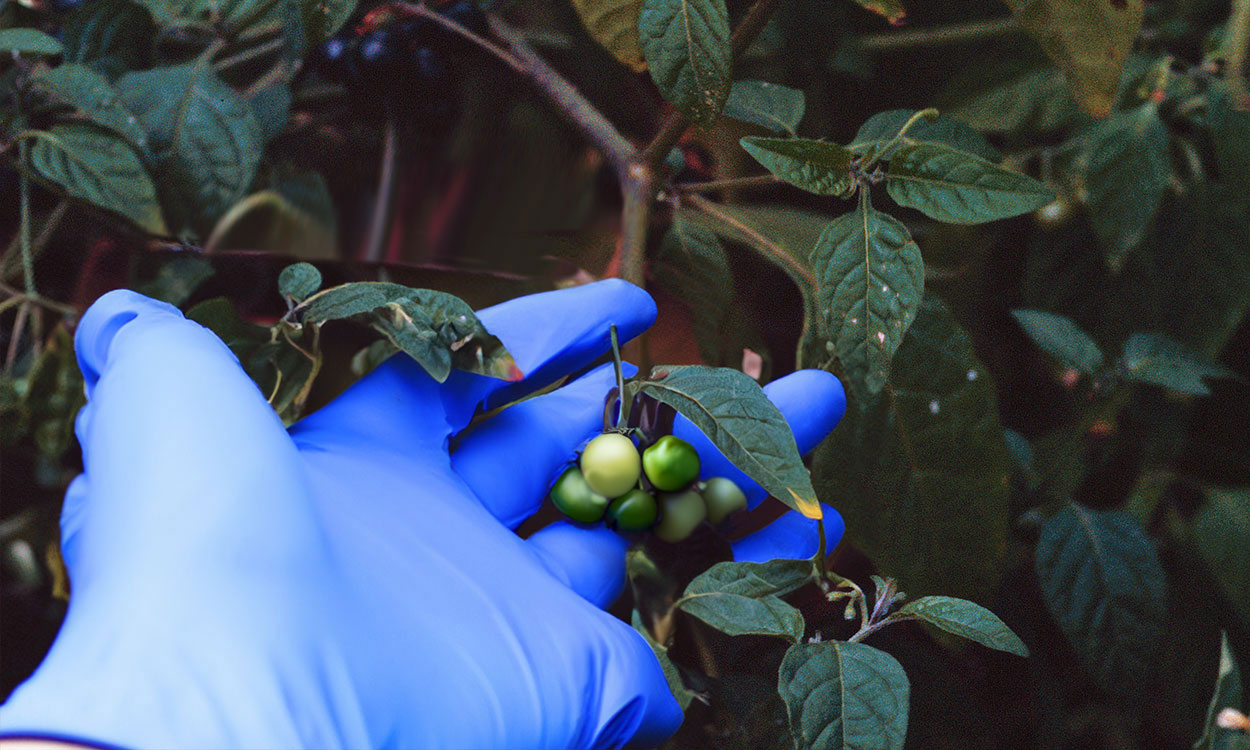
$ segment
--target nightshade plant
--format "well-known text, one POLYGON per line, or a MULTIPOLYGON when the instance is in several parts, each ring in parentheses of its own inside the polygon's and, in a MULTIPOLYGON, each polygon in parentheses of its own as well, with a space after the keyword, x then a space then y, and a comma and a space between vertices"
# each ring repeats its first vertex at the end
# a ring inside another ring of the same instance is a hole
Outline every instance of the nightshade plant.
POLYGON ((660 324, 624 354, 643 369, 605 397, 605 429, 638 429, 650 444, 681 414, 778 501, 668 544, 644 538, 629 555, 630 590, 615 609, 650 642, 688 716, 672 747, 951 748, 1087 747, 1121 737, 1137 747, 1250 748, 1239 667, 1250 655, 1250 478, 1244 424, 1250 417, 1250 92, 1245 77, 1250 20, 1247 0, 978 0, 943 5, 880 0, 528 0, 480 3, 331 0, 0 0, 0 194, 11 238, 0 257, 1 554, 5 643, 20 643, 0 676, 2 696, 38 662, 69 594, 57 553, 58 502, 78 468, 72 421, 84 398, 71 342, 75 318, 103 289, 126 285, 174 304, 222 337, 288 425, 391 355, 411 356, 439 381, 456 368, 508 380, 524 375, 472 309, 527 292, 614 274, 651 290, 660 302, 660 324), (798 366, 837 373, 850 394, 846 418, 804 465, 789 430, 758 384, 798 366), (818 519, 828 504, 846 518, 845 541, 806 560, 732 561, 728 543, 784 506, 818 519))

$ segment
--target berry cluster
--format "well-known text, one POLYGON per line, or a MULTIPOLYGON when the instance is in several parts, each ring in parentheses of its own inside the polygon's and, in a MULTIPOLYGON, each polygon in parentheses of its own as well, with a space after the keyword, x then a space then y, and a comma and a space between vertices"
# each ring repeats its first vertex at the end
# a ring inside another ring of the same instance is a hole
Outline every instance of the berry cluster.
POLYGON ((672 435, 665 435, 640 453, 632 439, 622 433, 610 432, 599 435, 587 444, 577 465, 566 468, 551 488, 550 497, 554 505, 571 520, 593 524, 603 519, 613 529, 630 532, 652 530, 656 537, 667 542, 680 542, 705 520, 717 524, 748 504, 744 492, 730 479, 718 476, 696 484, 700 469, 700 457, 690 444, 672 435))

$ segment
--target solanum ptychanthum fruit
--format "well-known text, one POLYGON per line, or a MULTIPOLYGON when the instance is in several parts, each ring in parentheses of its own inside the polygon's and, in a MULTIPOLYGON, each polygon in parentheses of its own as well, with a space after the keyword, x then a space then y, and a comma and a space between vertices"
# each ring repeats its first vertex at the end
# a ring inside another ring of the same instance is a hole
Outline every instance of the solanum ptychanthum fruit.
POLYGON ((742 489, 730 479, 723 477, 714 477, 707 480, 701 489, 701 494, 706 504, 708 521, 713 524, 719 524, 732 513, 747 508, 747 498, 742 489))
POLYGON ((610 527, 626 532, 639 532, 647 530, 656 522, 658 515, 658 504, 653 494, 641 489, 634 489, 611 502, 607 512, 607 522, 610 527))
POLYGON ((648 479, 653 486, 662 491, 675 491, 685 488, 699 476, 700 461, 697 451, 687 442, 670 434, 662 437, 643 452, 642 465, 648 479))
POLYGON ((590 487, 597 492, 610 498, 620 497, 636 485, 641 475, 641 463, 637 449, 632 440, 623 434, 611 432, 599 435, 590 441, 583 451, 580 461, 581 471, 590 487))
POLYGON ((594 523, 602 519, 609 505, 609 499, 603 495, 594 491, 587 483, 581 471, 575 466, 571 466, 557 479, 550 492, 551 501, 560 511, 573 520, 585 523, 594 523))
POLYGON ((661 495, 661 512, 660 521, 653 531, 656 537, 667 542, 681 542, 707 517, 707 511, 702 497, 692 490, 673 493, 665 493, 661 495))

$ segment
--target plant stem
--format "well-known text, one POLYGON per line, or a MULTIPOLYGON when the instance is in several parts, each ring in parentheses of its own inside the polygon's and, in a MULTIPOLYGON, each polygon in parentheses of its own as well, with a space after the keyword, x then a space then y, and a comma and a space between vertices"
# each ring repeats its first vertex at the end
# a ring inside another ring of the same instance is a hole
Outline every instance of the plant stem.
POLYGON ((867 172, 880 160, 882 155, 888 153, 905 137, 906 133, 922 119, 932 120, 937 118, 939 114, 938 110, 933 107, 915 112, 904 124, 896 135, 863 164, 858 168, 860 172, 867 172))
POLYGON ((25 291, 28 296, 36 295, 30 232, 30 213, 29 180, 26 173, 27 161, 27 144, 24 140, 19 143, 19 157, 23 168, 19 174, 20 210, 20 248, 25 291))
POLYGON ((769 174, 755 176, 732 178, 696 183, 691 183, 678 186, 678 190, 684 193, 702 193, 733 189, 764 187, 776 185, 780 182, 775 176, 769 174))
POLYGON ((624 385, 622 362, 618 338, 617 328, 613 323, 610 327, 610 338, 613 356, 613 363, 617 385, 618 409, 616 426, 628 424, 629 412, 624 385))
MULTIPOLYGON (((69 206, 68 200, 62 199, 48 216, 41 229, 31 245, 30 255, 32 263, 39 255, 50 240, 53 234, 60 224, 69 206)), ((0 281, 7 279, 12 271, 13 257, 17 256, 19 265, 22 261, 21 252, 21 237, 20 232, 14 238, 12 243, 0 261, 0 281)))
POLYGON ((1020 27, 1013 17, 1004 17, 931 28, 873 34, 862 37, 857 41, 860 49, 883 52, 920 46, 941 46, 971 43, 1021 31, 1020 27))
POLYGON ((282 49, 286 42, 284 38, 278 38, 215 62, 212 67, 219 74, 237 66, 259 59, 282 49))
POLYGON ((397 139, 397 128, 393 115, 388 114, 385 126, 378 188, 366 239, 363 259, 370 263, 380 263, 383 259, 383 252, 392 213, 392 206, 395 182, 395 169, 398 148, 397 139))
POLYGON ((1235 109, 1240 110, 1250 109, 1250 94, 1247 90, 1245 71, 1247 55, 1247 47, 1250 43, 1250 0, 1234 0, 1232 14, 1229 21, 1225 37, 1224 47, 1227 51, 1226 64, 1224 73, 1233 99, 1235 109))

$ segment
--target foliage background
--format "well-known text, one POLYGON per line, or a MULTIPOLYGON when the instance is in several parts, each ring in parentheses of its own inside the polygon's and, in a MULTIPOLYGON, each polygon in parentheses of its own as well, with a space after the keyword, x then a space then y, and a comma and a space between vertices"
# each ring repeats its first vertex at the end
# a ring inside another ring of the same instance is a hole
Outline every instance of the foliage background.
MULTIPOLYGON (((1250 7, 1198 0, 1137 4, 1145 23, 1128 31, 1123 65, 1103 60, 1068 80, 1056 65, 1088 43, 1074 28, 1114 39, 1105 4, 1073 0, 910 2, 900 28, 894 3, 786 0, 733 67, 733 80, 766 80, 804 92, 799 135, 847 145, 875 113, 932 106, 981 132, 1006 166, 1046 183, 1056 200, 1017 217, 978 225, 939 223, 874 191, 874 204, 904 222, 924 256, 926 297, 878 395, 849 378, 849 415, 811 461, 819 496, 846 516, 849 536, 832 555, 832 568, 868 587, 872 572, 896 576, 907 593, 964 595, 997 612, 1030 647, 1028 660, 953 641, 909 623, 872 638, 902 663, 912 683, 908 748, 1181 748, 1200 740, 1219 664, 1222 632, 1238 662, 1250 665, 1250 390, 1250 197, 1250 114, 1239 108, 1250 7), (1135 333, 1164 334, 1185 348, 1148 373, 1124 347, 1135 333), (1060 314, 1080 330, 1050 317, 1028 328, 1014 310, 1060 314)), ((0 3, 0 28, 34 26, 111 45, 79 58, 116 84, 122 72, 191 63, 218 41, 208 60, 239 105, 225 118, 248 149, 210 161, 211 184, 180 172, 175 138, 136 159, 119 201, 75 192, 45 170, 31 174, 35 297, 29 297, 19 246, 18 132, 59 126, 81 138, 97 137, 109 110, 47 109, 40 95, 14 89, 33 68, 5 60, 0 219, 12 241, 0 264, 5 300, 0 317, 0 427, 1 697, 38 664, 64 612, 54 550, 60 496, 79 467, 71 420, 82 399, 69 341, 74 316, 105 290, 127 285, 189 308, 223 295, 250 321, 269 324, 287 311, 276 288, 279 269, 295 259, 315 262, 329 283, 382 279, 451 292, 479 307, 521 294, 624 272, 622 196, 610 163, 543 95, 478 48, 445 34, 428 37, 447 65, 445 76, 416 92, 368 70, 345 85, 317 72, 315 22, 281 15, 300 4, 268 3, 266 12, 183 24, 160 17, 180 5, 97 0, 64 14, 22 2, 0 3), (133 20, 95 38, 92 23, 133 20), (151 23, 164 31, 154 37, 126 31, 151 23)), ((679 185, 761 175, 739 138, 772 134, 724 115, 680 138, 680 167, 658 185, 663 196, 644 231, 647 287, 658 299, 662 319, 633 357, 647 362, 743 365, 745 349, 758 355, 763 382, 805 365, 844 370, 805 317, 804 279, 821 274, 808 257, 825 225, 854 205, 766 179, 706 191, 679 185), (725 256, 691 246, 711 232, 725 256)), ((785 710, 775 692, 782 645, 752 636, 728 638, 688 618, 679 620, 669 652, 699 694, 673 747, 788 747, 785 710)), ((670 112, 650 76, 616 60, 586 32, 597 3, 526 0, 498 11, 631 142, 646 144, 670 112)), ((325 358, 305 407, 324 403, 367 367, 363 331, 333 324, 319 341, 325 358)), ((848 626, 817 591, 795 592, 811 635, 846 638, 848 626)), ((723 541, 704 537, 666 565, 679 582, 724 556, 723 541)), ((275 355, 258 368, 307 366, 275 355)), ((751 4, 729 2, 729 20, 740 21, 751 4)))

